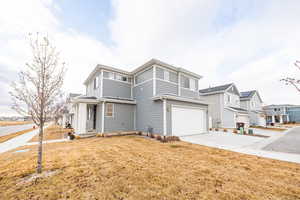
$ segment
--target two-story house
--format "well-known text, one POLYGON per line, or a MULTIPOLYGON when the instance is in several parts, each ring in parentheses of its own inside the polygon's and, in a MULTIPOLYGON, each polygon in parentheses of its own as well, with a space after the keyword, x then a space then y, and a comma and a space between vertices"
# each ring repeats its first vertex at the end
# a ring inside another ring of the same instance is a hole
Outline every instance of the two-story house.
POLYGON ((300 121, 300 107, 299 105, 283 104, 273 105, 275 104, 271 105, 265 106, 263 108, 266 114, 267 123, 284 123, 292 122, 299 123, 300 121))
POLYGON ((229 84, 223 85, 199 90, 200 96, 206 100, 210 104, 209 109, 209 116, 211 116, 211 121, 212 127, 223 128, 236 128, 237 123, 245 123, 245 128, 249 128, 249 118, 248 111, 242 108, 240 104, 240 94, 235 84, 231 83, 229 84))
POLYGON ((240 92, 240 99, 241 107, 247 110, 249 110, 248 111, 250 118, 250 125, 259 126, 266 126, 266 116, 263 110, 263 105, 262 107, 263 102, 258 92, 259 91, 254 90, 250 91, 240 92))
POLYGON ((84 83, 86 87, 86 94, 73 98, 72 105, 75 111, 73 125, 77 134, 94 133, 104 133, 122 131, 130 131, 135 130, 145 132, 149 131, 166 136, 180 136, 206 132, 208 128, 208 104, 199 98, 198 87, 198 83, 202 76, 184 69, 173 66, 155 59, 153 59, 131 72, 103 65, 98 65, 90 74, 84 83))

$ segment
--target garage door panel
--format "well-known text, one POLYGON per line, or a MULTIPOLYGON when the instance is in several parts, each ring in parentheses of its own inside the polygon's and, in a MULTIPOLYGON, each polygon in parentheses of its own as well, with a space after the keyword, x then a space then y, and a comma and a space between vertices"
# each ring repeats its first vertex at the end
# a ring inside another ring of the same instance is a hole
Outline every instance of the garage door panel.
POLYGON ((185 107, 174 107, 176 106, 172 107, 172 131, 173 135, 179 136, 197 134, 201 133, 206 132, 206 111, 202 109, 193 108, 185 107))

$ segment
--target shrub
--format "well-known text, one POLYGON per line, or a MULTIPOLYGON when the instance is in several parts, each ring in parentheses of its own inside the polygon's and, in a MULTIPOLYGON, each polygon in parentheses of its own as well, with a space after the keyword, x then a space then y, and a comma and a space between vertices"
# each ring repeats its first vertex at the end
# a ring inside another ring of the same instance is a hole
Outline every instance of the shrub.
POLYGON ((227 129, 223 129, 224 132, 227 132, 227 129))
POLYGON ((150 136, 150 138, 156 138, 153 136, 155 135, 151 133, 150 136))
POLYGON ((162 140, 162 137, 159 135, 155 138, 160 141, 162 140))
POLYGON ((136 134, 141 135, 142 135, 142 132, 140 131, 136 134))
POLYGON ((209 131, 212 131, 214 129, 210 128, 209 127, 209 131))
POLYGON ((217 128, 215 128, 215 131, 219 131, 219 129, 217 128))
POLYGON ((239 130, 235 129, 234 128, 233 133, 238 133, 238 131, 239 130))

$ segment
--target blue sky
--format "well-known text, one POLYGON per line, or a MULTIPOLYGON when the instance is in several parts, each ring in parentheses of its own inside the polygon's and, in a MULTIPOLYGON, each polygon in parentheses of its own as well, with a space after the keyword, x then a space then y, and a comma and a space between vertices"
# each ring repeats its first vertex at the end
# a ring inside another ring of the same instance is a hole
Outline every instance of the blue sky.
POLYGON ((225 1, 217 0, 142 0, 100 0, 77 1, 65 0, 31 0, 25 1, 12 0, 3 2, 0 11, 0 115, 12 115, 16 114, 10 109, 11 100, 8 94, 10 82, 16 79, 17 72, 24 69, 24 64, 30 61, 30 51, 26 37, 28 33, 40 32, 48 35, 61 53, 61 58, 67 63, 68 71, 63 89, 66 93, 71 92, 84 93, 85 89, 82 83, 97 64, 111 65, 129 71, 134 69, 153 58, 196 72, 204 77, 199 83, 199 88, 234 82, 240 91, 257 89, 266 104, 281 103, 300 104, 299 94, 292 88, 285 85, 278 80, 287 76, 299 76, 300 72, 293 66, 293 62, 300 59, 299 51, 300 43, 299 9, 300 1, 292 0, 281 1, 277 0, 270 1, 250 0, 229 0, 225 1))

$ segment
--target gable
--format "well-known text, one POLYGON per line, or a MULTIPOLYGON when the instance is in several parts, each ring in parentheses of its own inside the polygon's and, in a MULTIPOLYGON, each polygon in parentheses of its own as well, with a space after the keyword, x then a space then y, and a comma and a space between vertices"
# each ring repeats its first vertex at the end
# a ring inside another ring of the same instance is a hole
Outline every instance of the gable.
POLYGON ((225 91, 239 96, 240 96, 240 94, 237 88, 233 83, 232 86, 225 91))

